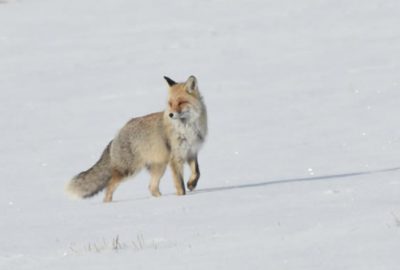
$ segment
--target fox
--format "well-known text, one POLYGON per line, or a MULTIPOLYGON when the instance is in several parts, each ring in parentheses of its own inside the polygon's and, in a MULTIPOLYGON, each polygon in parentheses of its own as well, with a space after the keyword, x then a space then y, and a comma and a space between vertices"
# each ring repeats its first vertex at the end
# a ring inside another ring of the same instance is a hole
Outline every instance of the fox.
POLYGON ((208 132, 206 107, 198 86, 198 82, 195 76, 191 75, 185 82, 176 82, 168 77, 164 76, 168 86, 168 102, 165 110, 134 118, 127 122, 106 147, 100 158, 91 168, 78 174, 67 183, 66 190, 72 197, 83 198, 89 198, 105 190, 103 202, 107 203, 113 201, 113 194, 119 185, 129 176, 133 176, 143 169, 147 169, 151 177, 149 186, 149 190, 152 196, 157 197, 162 196, 159 187, 160 181, 168 166, 171 170, 177 195, 186 195, 183 171, 186 164, 190 166, 191 174, 186 186, 191 192, 197 187, 200 176, 198 153, 205 141, 208 132))

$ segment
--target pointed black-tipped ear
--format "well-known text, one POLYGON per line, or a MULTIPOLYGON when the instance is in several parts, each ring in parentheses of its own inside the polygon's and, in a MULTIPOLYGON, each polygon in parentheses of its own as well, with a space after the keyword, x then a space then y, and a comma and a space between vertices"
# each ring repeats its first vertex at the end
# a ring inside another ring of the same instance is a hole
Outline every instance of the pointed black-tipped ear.
POLYGON ((164 76, 164 78, 167 82, 170 87, 172 87, 172 86, 177 84, 177 83, 168 77, 166 76, 164 76))
POLYGON ((187 80, 185 84, 186 85, 186 89, 188 93, 192 93, 196 90, 198 89, 197 80, 195 76, 191 75, 187 80))

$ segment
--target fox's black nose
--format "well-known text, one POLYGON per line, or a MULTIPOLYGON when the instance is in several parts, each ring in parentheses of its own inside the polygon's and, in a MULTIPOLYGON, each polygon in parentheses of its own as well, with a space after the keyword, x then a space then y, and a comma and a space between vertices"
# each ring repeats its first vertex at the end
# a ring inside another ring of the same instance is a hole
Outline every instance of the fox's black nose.
POLYGON ((172 114, 174 113, 170 113, 169 116, 171 118, 173 118, 174 115, 172 114))

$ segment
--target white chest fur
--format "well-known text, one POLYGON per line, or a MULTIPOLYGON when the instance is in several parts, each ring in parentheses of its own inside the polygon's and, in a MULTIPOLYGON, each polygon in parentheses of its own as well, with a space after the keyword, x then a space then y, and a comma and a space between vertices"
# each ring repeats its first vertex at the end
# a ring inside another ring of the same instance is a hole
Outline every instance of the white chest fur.
POLYGON ((173 123, 173 132, 174 130, 173 141, 171 144, 172 150, 175 155, 185 160, 191 157, 196 155, 200 149, 202 144, 204 140, 204 135, 202 131, 198 122, 193 122, 185 123, 184 121, 176 120, 173 123))

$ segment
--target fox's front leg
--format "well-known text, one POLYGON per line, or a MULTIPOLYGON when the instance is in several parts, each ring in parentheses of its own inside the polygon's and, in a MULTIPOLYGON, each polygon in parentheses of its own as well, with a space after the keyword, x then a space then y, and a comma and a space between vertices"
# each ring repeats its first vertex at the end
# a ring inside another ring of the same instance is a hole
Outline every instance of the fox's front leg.
POLYGON ((197 156, 194 157, 188 160, 188 163, 190 167, 192 173, 190 178, 187 184, 187 188, 191 191, 193 191, 196 187, 197 184, 200 177, 199 163, 198 162, 197 156))
POLYGON ((172 159, 171 162, 171 167, 174 180, 174 183, 177 191, 177 195, 184 195, 186 194, 183 177, 183 163, 180 159, 176 160, 177 159, 172 159))

